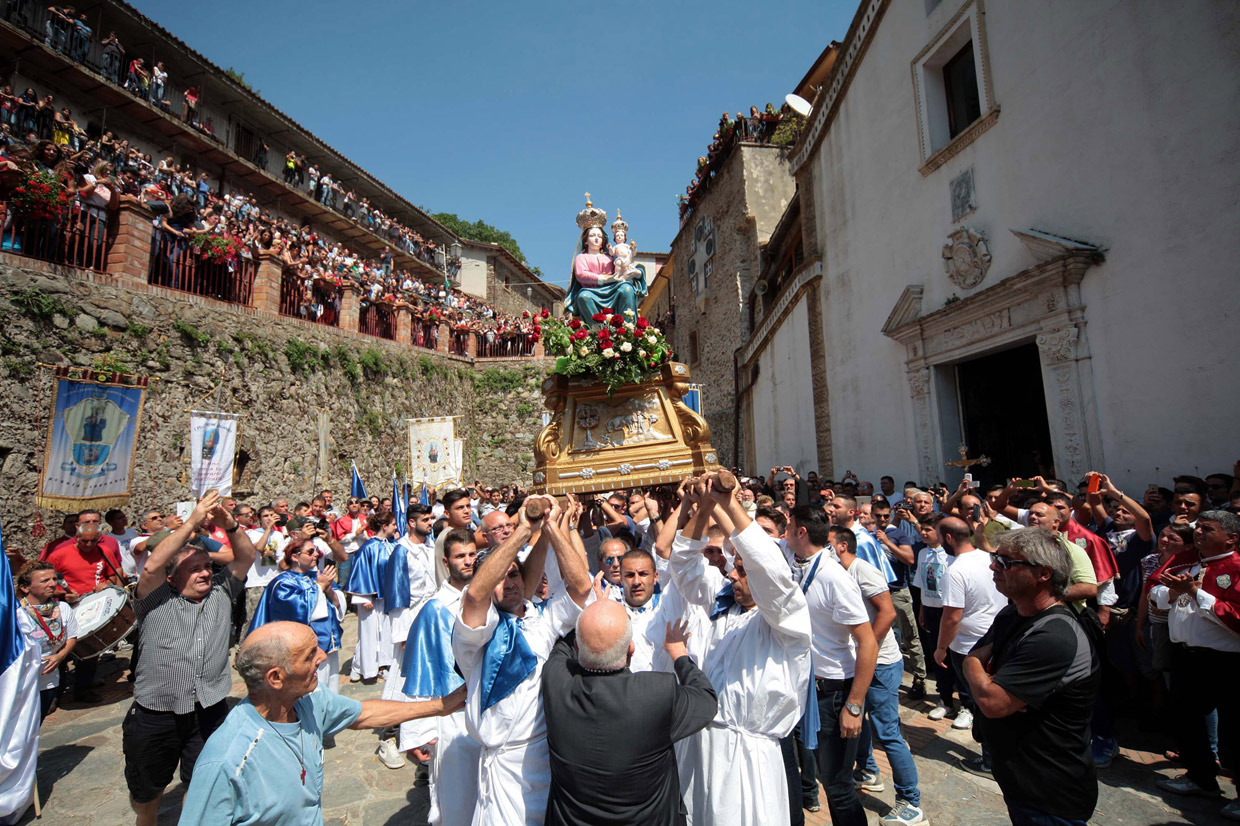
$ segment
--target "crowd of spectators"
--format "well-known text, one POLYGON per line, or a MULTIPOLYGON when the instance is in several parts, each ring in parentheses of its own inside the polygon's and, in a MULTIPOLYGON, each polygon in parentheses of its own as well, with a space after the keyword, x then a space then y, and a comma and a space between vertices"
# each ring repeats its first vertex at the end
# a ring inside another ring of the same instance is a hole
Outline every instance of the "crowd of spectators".
POLYGON ((742 142, 765 144, 771 143, 779 125, 792 112, 786 103, 778 110, 769 102, 761 113, 756 106, 751 106, 747 116, 740 112, 736 113, 734 118, 727 112, 722 113, 717 130, 714 134, 706 156, 699 156, 693 181, 687 186, 684 194, 678 196, 679 215, 682 220, 693 210, 735 145, 742 142))
MULTIPOLYGON (((449 259, 445 247, 404 225, 346 187, 329 170, 309 160, 305 154, 290 150, 285 157, 282 175, 285 185, 304 189, 308 196, 373 232, 395 248, 451 275, 460 269, 460 259, 449 259)), ((174 114, 169 74, 163 62, 127 53, 114 30, 100 40, 102 62, 98 72, 106 79, 169 114, 174 114)), ((50 94, 39 100, 31 88, 18 97, 8 88, 0 97, 5 120, 13 134, 38 133, 40 138, 51 138, 54 130, 57 142, 79 150, 88 137, 69 116, 67 108, 56 113, 50 94)), ((89 68, 90 51, 96 35, 86 21, 86 14, 70 6, 49 6, 43 27, 44 43, 89 68)), ((212 118, 200 109, 201 89, 190 84, 181 93, 180 118, 190 126, 213 139, 219 140, 212 118)), ((34 32, 34 3, 7 2, 6 18, 34 32)), ((269 146, 260 138, 250 160, 261 169, 268 172, 269 146)), ((149 154, 141 160, 151 163, 149 154)))
MULTIPOLYGON (((282 312, 320 323, 338 324, 342 289, 350 281, 361 291, 363 308, 373 304, 387 310, 408 306, 414 317, 414 344, 434 348, 438 343, 440 322, 449 325, 452 351, 466 355, 468 336, 477 336, 476 354, 490 356, 528 356, 532 351, 532 323, 507 314, 445 282, 427 280, 395 266, 396 257, 390 249, 370 258, 309 228, 263 209, 252 194, 215 188, 206 173, 176 162, 171 155, 157 159, 107 129, 96 141, 79 127, 68 107, 56 108, 52 94, 40 96, 31 88, 18 95, 8 86, 0 88, 0 162, 12 175, 31 170, 50 170, 65 182, 74 199, 71 214, 59 226, 60 261, 102 269, 105 258, 106 209, 117 206, 112 194, 137 196, 154 214, 157 231, 154 277, 163 285, 187 290, 186 268, 191 246, 201 250, 207 238, 228 239, 219 261, 227 276, 211 279, 210 294, 223 300, 245 303, 247 294, 233 279, 255 262, 260 251, 270 251, 279 256, 285 269, 282 312), (80 225, 88 236, 81 252, 64 255, 65 242, 80 225)), ((345 212, 409 254, 432 261, 443 248, 396 223, 346 191, 345 212)), ((304 172, 310 194, 318 199, 340 190, 337 183, 311 165, 304 172)), ((23 252, 12 231, 13 215, 6 210, 4 249, 23 252)), ((5 199, 17 181, 11 177, 0 183, 0 200, 5 199)), ((296 170, 286 179, 290 186, 303 185, 296 170)), ((459 258, 448 261, 450 274, 460 270, 459 258)), ((27 254, 51 252, 27 244, 27 254)))

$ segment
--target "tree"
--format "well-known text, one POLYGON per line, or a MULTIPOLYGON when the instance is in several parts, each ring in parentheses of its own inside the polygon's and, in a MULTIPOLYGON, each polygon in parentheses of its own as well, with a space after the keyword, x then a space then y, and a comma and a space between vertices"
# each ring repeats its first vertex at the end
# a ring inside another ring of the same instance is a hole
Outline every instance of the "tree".
POLYGON ((232 80, 255 94, 259 94, 259 90, 255 89, 252 85, 245 80, 245 73, 236 70, 230 66, 225 70, 225 74, 232 80))
POLYGON ((462 238, 484 243, 497 243, 524 264, 528 262, 516 241, 508 232, 500 230, 480 220, 469 222, 452 213, 440 213, 431 215, 434 219, 462 238))

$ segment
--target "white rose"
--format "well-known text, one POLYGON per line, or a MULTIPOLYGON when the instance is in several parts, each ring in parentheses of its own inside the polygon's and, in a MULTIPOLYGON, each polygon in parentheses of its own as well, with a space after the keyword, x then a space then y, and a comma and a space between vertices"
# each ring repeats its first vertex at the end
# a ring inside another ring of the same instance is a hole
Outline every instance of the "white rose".
POLYGON ((621 351, 626 353, 631 352, 633 348, 631 343, 627 342, 623 342, 620 347, 621 351))
POLYGON ((657 343, 657 338, 653 335, 649 335, 646 340, 652 345, 657 343))
POLYGON ((602 351, 601 355, 605 358, 613 358, 617 356, 613 348, 608 347, 602 351))
POLYGON ((625 315, 631 317, 635 316, 635 312, 631 309, 627 309, 623 311, 625 315))
POLYGON ((644 358, 648 355, 644 349, 639 349, 638 352, 638 356, 642 358, 644 358))
POLYGON ((629 322, 625 324, 625 328, 630 331, 636 330, 635 329, 635 324, 629 322))
POLYGON ((581 347, 580 349, 579 347, 579 352, 580 356, 584 357, 588 355, 588 351, 586 347, 581 347))

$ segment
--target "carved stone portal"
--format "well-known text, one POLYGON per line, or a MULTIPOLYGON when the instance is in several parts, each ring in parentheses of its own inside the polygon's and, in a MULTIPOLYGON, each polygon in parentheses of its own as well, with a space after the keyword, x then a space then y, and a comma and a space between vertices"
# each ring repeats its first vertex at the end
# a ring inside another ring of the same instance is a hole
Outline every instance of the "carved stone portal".
POLYGON ((949 241, 942 249, 945 271, 952 282, 962 289, 972 289, 982 282, 989 268, 992 258, 984 237, 977 231, 963 227, 950 232, 949 241))
POLYGON ((670 483, 717 468, 717 453, 710 444, 710 428, 704 419, 683 403, 682 398, 688 389, 689 369, 681 363, 667 363, 655 379, 619 388, 609 397, 603 385, 550 374, 543 383, 546 404, 554 416, 535 441, 534 493, 585 493, 670 483))

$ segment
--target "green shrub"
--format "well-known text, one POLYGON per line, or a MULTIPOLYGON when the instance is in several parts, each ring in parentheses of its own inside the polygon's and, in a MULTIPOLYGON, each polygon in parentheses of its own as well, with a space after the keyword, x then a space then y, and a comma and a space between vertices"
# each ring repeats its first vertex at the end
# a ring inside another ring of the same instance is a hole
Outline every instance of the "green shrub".
POLYGON ((319 362, 319 353, 317 348, 312 344, 304 342, 295 337, 289 337, 286 342, 284 353, 288 361, 290 369, 293 373, 305 374, 317 369, 319 362))
POLYGON ((488 393, 505 394, 513 392, 520 388, 525 381, 521 371, 496 367, 492 367, 474 375, 475 388, 488 393))
POLYGON ((211 339, 210 335, 199 330, 189 323, 181 319, 177 319, 173 324, 173 329, 180 334, 182 338, 186 343, 196 347, 205 347, 210 343, 211 339))
POLYGON ((11 296, 11 301, 21 314, 32 319, 49 320, 57 313, 67 317, 70 311, 60 300, 52 296, 45 295, 36 289, 28 288, 11 296))
POLYGON ((390 367, 383 354, 380 350, 374 347, 369 347, 361 354, 360 363, 362 368, 368 378, 377 378, 382 376, 388 372, 390 367))

